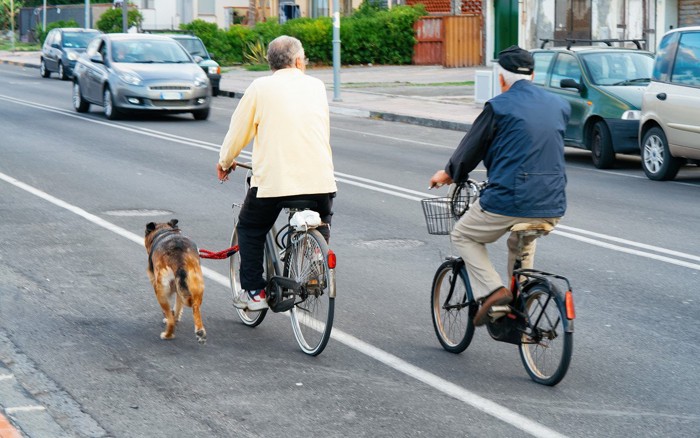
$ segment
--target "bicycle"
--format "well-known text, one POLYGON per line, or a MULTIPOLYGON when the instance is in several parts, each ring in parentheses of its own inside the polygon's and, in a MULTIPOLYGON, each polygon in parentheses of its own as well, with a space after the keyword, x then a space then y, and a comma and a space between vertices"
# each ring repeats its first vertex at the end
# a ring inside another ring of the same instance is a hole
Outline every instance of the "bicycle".
MULTIPOLYGON (((510 281, 510 290, 514 298, 508 305, 492 306, 486 326, 490 336, 497 341, 518 345, 522 362, 532 380, 543 385, 554 386, 562 380, 568 371, 573 351, 573 338, 575 314, 572 289, 569 280, 563 276, 539 270, 522 268, 524 237, 538 238, 549 233, 554 228, 548 224, 519 223, 510 228, 518 237, 517 255, 510 281), (565 284, 567 290, 562 294, 557 284, 565 284)), ((475 331, 473 319, 484 299, 474 300, 467 270, 461 257, 450 256, 438 267, 433 280, 431 294, 431 307, 433 326, 440 343, 445 350, 457 354, 467 349, 471 342, 475 331)), ((461 214, 467 211, 488 183, 471 180, 457 186, 449 197, 423 199, 422 204, 429 234, 448 235, 461 214)))
MULTIPOLYGON (((317 205, 312 201, 285 201, 280 204, 287 211, 287 223, 278 231, 274 226, 267 235, 264 250, 264 274, 266 278, 269 310, 276 313, 289 311, 294 335, 303 352, 312 356, 320 354, 325 348, 330 337, 334 316, 334 302, 336 294, 335 272, 336 256, 329 248, 325 239, 313 224, 307 225, 305 220, 299 219, 305 210, 313 210, 317 205)), ((240 283, 240 255, 237 250, 230 258, 230 282, 233 298, 242 291, 240 283)), ((256 311, 236 308, 237 313, 243 324, 249 327, 256 327, 264 320, 268 309, 256 311)), ((231 238, 231 248, 238 247, 238 233, 234 218, 234 227, 231 238)), ((237 166, 249 169, 245 187, 249 188, 250 179, 252 168, 249 164, 237 163, 237 166)), ((234 210, 241 207, 238 203, 233 205, 234 210)))

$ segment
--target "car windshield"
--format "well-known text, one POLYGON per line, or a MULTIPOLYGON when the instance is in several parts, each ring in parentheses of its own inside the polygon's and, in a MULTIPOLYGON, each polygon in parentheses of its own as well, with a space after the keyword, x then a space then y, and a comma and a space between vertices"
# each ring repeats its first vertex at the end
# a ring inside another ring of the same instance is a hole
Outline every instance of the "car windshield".
POLYGON ((189 63, 193 62, 185 50, 173 40, 127 40, 125 41, 112 41, 112 58, 114 62, 123 63, 189 63))
POLYGON ((175 39, 193 56, 199 56, 204 58, 208 57, 206 50, 202 42, 198 39, 175 39))
POLYGON ((98 32, 65 32, 63 35, 63 46, 66 48, 86 48, 88 44, 94 37, 98 35, 98 32))
POLYGON ((581 55, 584 64, 588 72, 592 82, 597 85, 644 85, 650 81, 654 60, 651 54, 643 52, 632 52, 614 51, 612 50, 608 52, 593 53, 581 55))

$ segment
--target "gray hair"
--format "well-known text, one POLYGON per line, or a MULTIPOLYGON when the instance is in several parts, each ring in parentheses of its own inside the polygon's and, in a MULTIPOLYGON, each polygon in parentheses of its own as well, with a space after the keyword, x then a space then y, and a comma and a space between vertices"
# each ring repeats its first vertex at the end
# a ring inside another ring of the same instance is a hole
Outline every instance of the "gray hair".
POLYGON ((271 41, 268 46, 267 59, 270 67, 273 71, 286 68, 293 67, 297 58, 304 58, 304 50, 300 41, 296 38, 287 35, 283 35, 271 41))
POLYGON ((532 74, 520 74, 514 73, 505 69, 499 65, 499 74, 501 74, 507 86, 512 86, 516 82, 520 80, 525 80, 532 81, 532 74))

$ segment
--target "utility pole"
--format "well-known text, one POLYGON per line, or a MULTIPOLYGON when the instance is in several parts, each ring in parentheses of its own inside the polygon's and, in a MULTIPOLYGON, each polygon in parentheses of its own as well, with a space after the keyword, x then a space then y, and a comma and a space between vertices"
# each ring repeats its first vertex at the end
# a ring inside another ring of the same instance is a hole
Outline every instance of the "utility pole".
POLYGON ((46 14, 47 4, 47 0, 44 0, 43 3, 43 14, 42 31, 45 32, 46 32, 47 20, 46 14))
POLYGON ((128 6, 127 1, 129 0, 122 0, 122 8, 123 28, 123 33, 127 33, 128 31, 128 6))
POLYGON ((10 8, 11 30, 11 44, 12 50, 14 53, 15 49, 15 37, 14 16, 15 18, 14 11, 14 0, 11 0, 10 4, 10 8))
POLYGON ((340 21, 339 0, 333 0, 333 32, 332 36, 333 54, 333 68, 334 86, 333 101, 337 102, 342 101, 340 94, 340 68, 341 64, 340 57, 340 21))
POLYGON ((84 27, 88 29, 91 28, 90 17, 90 0, 85 0, 84 18, 85 22, 84 27))

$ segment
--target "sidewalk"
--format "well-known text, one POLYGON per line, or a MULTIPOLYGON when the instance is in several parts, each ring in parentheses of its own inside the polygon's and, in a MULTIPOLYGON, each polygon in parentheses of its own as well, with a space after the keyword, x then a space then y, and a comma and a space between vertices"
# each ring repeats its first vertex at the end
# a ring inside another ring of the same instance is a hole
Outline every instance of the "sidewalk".
MULTIPOLYGON (((341 68, 339 100, 334 99, 334 80, 332 67, 309 67, 306 73, 322 80, 327 86, 330 109, 332 113, 353 116, 366 117, 447 129, 467 131, 480 112, 483 105, 474 103, 474 85, 462 85, 468 81, 474 81, 476 69, 488 69, 487 67, 465 68, 444 68, 440 66, 410 66, 347 66, 341 68)), ((220 86, 222 96, 240 97, 252 80, 261 76, 270 75, 270 71, 250 72, 241 67, 225 67, 220 86)), ((39 52, 18 52, 0 51, 0 63, 38 68, 40 63, 39 52)))

